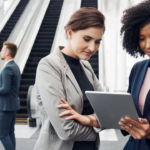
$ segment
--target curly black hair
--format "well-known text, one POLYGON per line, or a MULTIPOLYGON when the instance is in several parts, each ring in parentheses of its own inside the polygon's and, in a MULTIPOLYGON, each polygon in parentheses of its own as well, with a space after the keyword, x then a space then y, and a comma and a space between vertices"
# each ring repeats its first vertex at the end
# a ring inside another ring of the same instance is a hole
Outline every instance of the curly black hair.
POLYGON ((121 21, 123 25, 122 26, 121 30, 121 34, 123 37, 123 44, 122 42, 123 49, 125 49, 131 56, 136 57, 139 52, 140 56, 144 56, 145 54, 141 48, 140 49, 139 42, 139 32, 141 28, 142 28, 149 23, 150 23, 150 0, 146 0, 141 3, 135 6, 125 10, 123 13, 123 16, 121 21))

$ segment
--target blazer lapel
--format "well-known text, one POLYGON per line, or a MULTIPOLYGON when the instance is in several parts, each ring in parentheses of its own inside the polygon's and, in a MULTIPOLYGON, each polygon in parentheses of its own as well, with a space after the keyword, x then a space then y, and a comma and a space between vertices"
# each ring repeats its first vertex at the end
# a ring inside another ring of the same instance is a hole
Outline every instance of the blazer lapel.
POLYGON ((87 62, 87 64, 83 63, 86 61, 82 62, 84 61, 80 61, 81 65, 82 68, 86 76, 90 82, 92 84, 95 91, 99 91, 100 88, 97 86, 97 82, 100 82, 96 80, 93 78, 95 78, 95 74, 90 64, 89 66, 87 62))
POLYGON ((138 109, 139 114, 142 116, 143 116, 141 113, 141 112, 138 105, 139 98, 139 94, 143 83, 144 81, 147 70, 150 60, 149 60, 147 61, 146 62, 146 63, 140 71, 141 73, 139 79, 138 83, 139 81, 139 86, 137 87, 139 87, 137 92, 136 105, 138 109))
POLYGON ((68 65, 67 64, 65 71, 66 69, 65 73, 66 71, 66 75, 70 80, 79 94, 83 104, 83 95, 81 90, 72 72, 68 65))
POLYGON ((80 96, 82 104, 83 104, 83 95, 81 90, 72 72, 64 57, 59 48, 55 50, 57 51, 53 52, 55 53, 59 56, 62 63, 63 64, 66 76, 68 77, 74 86, 80 96))

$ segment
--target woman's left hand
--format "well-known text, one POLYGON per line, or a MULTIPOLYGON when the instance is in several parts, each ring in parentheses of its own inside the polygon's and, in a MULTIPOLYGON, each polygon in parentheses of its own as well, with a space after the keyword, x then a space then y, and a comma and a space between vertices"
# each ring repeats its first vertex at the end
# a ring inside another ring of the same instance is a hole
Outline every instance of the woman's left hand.
POLYGON ((120 122, 119 120, 119 125, 121 125, 121 128, 126 131, 135 139, 143 139, 145 138, 150 139, 150 125, 148 121, 146 120, 148 119, 145 119, 139 118, 139 121, 137 121, 126 116, 125 118, 121 118, 120 122))
POLYGON ((61 108, 66 108, 67 110, 58 115, 61 117, 67 115, 71 115, 67 117, 66 116, 65 120, 77 120, 80 124, 85 125, 89 125, 90 124, 90 120, 86 117, 78 113, 74 110, 73 110, 67 101, 65 101, 62 97, 61 100, 63 103, 64 104, 59 104, 58 106, 59 110, 61 108))

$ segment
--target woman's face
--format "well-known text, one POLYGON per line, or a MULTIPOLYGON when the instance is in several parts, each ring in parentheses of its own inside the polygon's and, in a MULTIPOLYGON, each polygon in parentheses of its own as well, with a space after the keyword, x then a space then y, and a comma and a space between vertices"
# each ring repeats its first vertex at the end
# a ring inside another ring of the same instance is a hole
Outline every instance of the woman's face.
POLYGON ((150 58, 150 23, 144 27, 140 29, 139 42, 140 47, 150 58))
POLYGON ((72 51, 72 57, 77 58, 75 59, 89 60, 89 59, 98 49, 100 45, 100 41, 102 40, 103 30, 102 28, 91 27, 84 30, 81 30, 74 32, 71 30, 72 31, 68 31, 68 35, 70 39, 70 44, 72 51))

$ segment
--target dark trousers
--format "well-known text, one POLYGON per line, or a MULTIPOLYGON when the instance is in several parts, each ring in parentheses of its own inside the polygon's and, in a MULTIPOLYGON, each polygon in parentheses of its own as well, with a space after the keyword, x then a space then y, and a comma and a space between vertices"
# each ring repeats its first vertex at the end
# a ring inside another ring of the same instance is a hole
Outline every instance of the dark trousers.
POLYGON ((2 143, 5 149, 6 150, 15 150, 16 143, 15 140, 14 128, 16 115, 16 111, 0 111, 0 140, 2 143))

